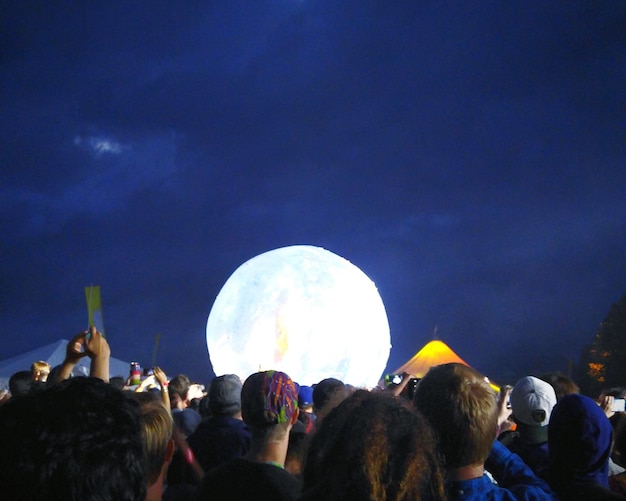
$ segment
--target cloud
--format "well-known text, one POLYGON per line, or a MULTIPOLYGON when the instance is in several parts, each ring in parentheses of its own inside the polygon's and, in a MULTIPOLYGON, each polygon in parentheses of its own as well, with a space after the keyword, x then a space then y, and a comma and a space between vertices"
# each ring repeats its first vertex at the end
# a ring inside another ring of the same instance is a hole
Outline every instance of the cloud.
POLYGON ((76 135, 73 141, 74 145, 78 147, 87 149, 93 153, 96 158, 106 154, 118 155, 122 153, 125 148, 122 144, 110 138, 94 136, 89 136, 84 138, 80 135, 76 135))
POLYGON ((107 134, 87 135, 76 134, 70 142, 75 148, 88 153, 89 157, 72 158, 73 167, 64 172, 59 170, 58 175, 66 175, 64 182, 52 186, 44 184, 28 186, 8 185, 0 188, 0 209, 3 214, 15 216, 3 218, 4 237, 9 241, 31 235, 52 235, 63 229, 65 224, 77 218, 91 218, 98 220, 117 212, 123 213, 138 192, 174 190, 178 186, 180 166, 177 161, 179 139, 173 134, 161 134, 155 133, 122 142, 107 134))

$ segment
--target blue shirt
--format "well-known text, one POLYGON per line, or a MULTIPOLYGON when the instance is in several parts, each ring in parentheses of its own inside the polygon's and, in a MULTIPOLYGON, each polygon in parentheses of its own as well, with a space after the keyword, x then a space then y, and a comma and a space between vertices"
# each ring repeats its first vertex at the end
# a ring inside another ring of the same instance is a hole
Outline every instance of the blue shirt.
POLYGON ((528 466, 524 463, 520 457, 510 451, 498 441, 494 441, 492 450, 485 464, 486 469, 491 473, 498 484, 494 484, 486 474, 479 478, 462 481, 446 481, 446 487, 449 500, 473 500, 514 501, 521 500, 526 501, 537 500, 554 501, 558 499, 546 482, 537 477, 528 466))

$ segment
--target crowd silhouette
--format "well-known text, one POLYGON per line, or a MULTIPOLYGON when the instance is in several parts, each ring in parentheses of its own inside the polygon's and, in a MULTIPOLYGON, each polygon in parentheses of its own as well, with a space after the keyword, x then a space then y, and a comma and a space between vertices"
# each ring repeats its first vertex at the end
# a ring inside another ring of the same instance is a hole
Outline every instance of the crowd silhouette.
POLYGON ((206 389, 183 374, 168 377, 164 368, 153 367, 137 379, 137 373, 109 378, 110 346, 94 327, 75 336, 68 344, 64 362, 56 368, 38 360, 9 378, 9 391, 0 397, 0 498, 10 500, 207 500, 404 500, 623 500, 626 492, 626 418, 623 388, 611 388, 595 396, 582 395, 575 382, 559 373, 529 375, 497 391, 480 372, 459 362, 434 366, 419 380, 406 373, 374 389, 355 388, 331 376, 312 386, 301 385, 279 370, 261 371, 243 378, 235 374, 217 375, 206 389), (92 362, 89 376, 71 377, 73 367, 85 356, 92 362))

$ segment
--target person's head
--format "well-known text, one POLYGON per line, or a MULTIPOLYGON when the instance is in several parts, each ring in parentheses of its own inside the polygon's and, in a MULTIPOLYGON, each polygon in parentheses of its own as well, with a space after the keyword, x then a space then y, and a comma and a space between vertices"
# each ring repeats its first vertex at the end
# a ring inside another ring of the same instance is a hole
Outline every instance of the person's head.
POLYGON ((608 462, 611 450, 612 438, 612 428, 609 420, 603 411, 594 400, 586 396, 578 394, 569 394, 560 399, 553 409, 549 423, 548 436, 548 445, 550 461, 549 474, 552 486, 558 490, 560 486, 569 485, 598 484, 608 488, 608 462))
POLYGON ((543 443, 547 442, 548 424, 552 410, 556 403, 556 395, 552 386, 547 382, 532 376, 528 376, 519 380, 513 388, 510 395, 511 408, 513 417, 517 425, 517 430, 524 439, 531 443, 543 443))
POLYGON ((312 395, 314 411, 319 414, 323 413, 324 408, 333 398, 335 394, 345 388, 345 384, 341 381, 335 378, 327 378, 314 385, 312 395))
POLYGON ((298 413, 298 400, 297 391, 293 382, 287 374, 277 371, 266 371, 253 374, 247 378, 242 387, 241 400, 243 421, 247 424, 250 429, 253 440, 264 440, 279 441, 285 439, 290 429, 297 419, 298 413))
POLYGON ((602 394, 603 394, 607 396, 611 396, 615 398, 622 399, 626 398, 626 388, 622 387, 613 387, 602 390, 602 394))
POLYGON ((491 449, 497 430, 497 416, 498 410, 496 394, 481 374, 472 368, 458 363, 451 363, 432 367, 417 385, 414 397, 415 406, 427 419, 435 431, 438 439, 446 468, 457 468, 484 463, 491 449))
POLYGON ((33 380, 31 371, 19 371, 15 373, 10 377, 9 382, 9 390, 12 396, 12 397, 16 397, 25 395, 30 393, 34 386, 34 382, 33 380))
POLYGON ((301 412, 313 413, 313 389, 311 386, 301 385, 298 390, 298 404, 301 412))
POLYGON ((211 415, 216 416, 239 416, 241 412, 241 398, 242 384, 240 378, 233 374, 226 374, 215 378, 211 383, 209 387, 208 398, 208 404, 211 415))
POLYGON ((561 399, 563 396, 571 394, 578 394, 580 390, 577 384, 570 378, 558 372, 548 372, 539 376, 540 379, 550 384, 553 388, 557 397, 557 401, 561 399))
POLYGON ((42 382, 46 382, 51 370, 50 364, 44 361, 35 361, 31 366, 31 373, 33 381, 42 382))
POLYGON ((147 486, 154 484, 163 470, 164 465, 169 464, 173 453, 172 433, 173 429, 173 420, 169 411, 158 397, 149 392, 141 392, 131 394, 139 402, 141 410, 141 433, 147 469, 147 486))
POLYGON ((184 374, 180 374, 170 380, 168 387, 169 391, 170 398, 173 406, 180 403, 182 405, 186 406, 188 399, 188 394, 191 383, 188 377, 184 374))
POLYGON ((114 376, 109 379, 109 384, 114 387, 120 390, 123 390, 125 386, 126 379, 122 376, 114 376))
POLYGON ((143 501, 146 494, 144 455, 141 438, 139 405, 116 389, 96 378, 77 377, 59 383, 44 390, 11 400, 0 408, 0 435, 2 439, 0 450, 0 482, 3 498, 19 500, 52 499, 78 500, 113 499, 124 501, 143 501))
POLYGON ((386 394, 357 390, 329 413, 311 440, 304 472, 303 499, 325 499, 334 500, 357 499, 398 500, 444 499, 443 477, 436 448, 436 442, 427 421, 407 403, 386 394))

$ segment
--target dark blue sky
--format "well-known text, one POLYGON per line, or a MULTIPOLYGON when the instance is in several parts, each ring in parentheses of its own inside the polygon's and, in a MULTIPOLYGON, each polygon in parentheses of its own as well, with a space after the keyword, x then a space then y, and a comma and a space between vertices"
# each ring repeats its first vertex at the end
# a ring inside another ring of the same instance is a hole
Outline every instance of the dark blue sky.
POLYGON ((501 382, 523 375, 566 368, 568 358, 576 361, 610 307, 626 290, 626 4, 623 0, 472 2, 291 0, 229 2, 70 2, 60 6, 45 2, 1 2, 1 227, 0 360, 78 332, 88 321, 83 286, 101 285, 105 325, 115 356, 150 364, 155 334, 162 333, 158 362, 171 375, 182 372, 207 383, 210 375, 204 332, 212 301, 232 272, 243 262, 267 250, 293 244, 319 245, 353 262, 376 283, 388 313, 392 342, 389 370, 401 365, 431 338, 433 330, 471 365, 501 382))

